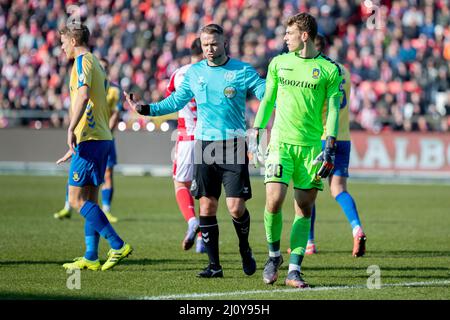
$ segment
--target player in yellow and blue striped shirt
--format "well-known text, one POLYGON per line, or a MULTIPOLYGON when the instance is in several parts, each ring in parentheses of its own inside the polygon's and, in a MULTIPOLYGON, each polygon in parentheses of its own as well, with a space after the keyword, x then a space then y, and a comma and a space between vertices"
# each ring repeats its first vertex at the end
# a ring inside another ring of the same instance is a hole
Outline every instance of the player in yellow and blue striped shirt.
MULTIPOLYGON (((113 141, 112 147, 109 152, 104 178, 104 183, 102 187, 102 209, 110 222, 114 223, 119 220, 111 214, 111 203, 112 201, 114 188, 113 183, 113 169, 117 162, 116 148, 114 138, 113 141)), ((109 128, 112 134, 118 122, 119 117, 119 113, 121 109, 120 96, 120 90, 118 86, 112 83, 109 83, 106 100, 109 112, 109 128)), ((64 208, 53 214, 55 219, 69 219, 72 214, 72 209, 69 202, 68 191, 68 183, 66 186, 66 195, 64 208)), ((100 62, 106 73, 108 69, 108 63, 106 59, 101 59, 100 62)))
POLYGON ((85 219, 85 235, 86 251, 83 257, 75 258, 73 262, 62 265, 66 269, 76 269, 107 270, 113 267, 121 260, 130 254, 133 249, 118 236, 103 212, 97 204, 99 187, 102 183, 106 167, 107 157, 112 145, 112 135, 109 129, 109 112, 106 101, 106 96, 109 85, 105 72, 98 60, 88 49, 88 44, 90 32, 86 26, 73 24, 64 28, 60 31, 62 48, 68 59, 75 59, 70 78, 71 117, 67 135, 67 142, 69 150, 57 163, 62 163, 72 158, 69 173, 69 201, 71 206, 77 209, 85 219), (100 235, 108 241, 111 247, 107 260, 101 267, 98 257, 98 247, 100 235))
MULTIPOLYGON (((339 65, 343 73, 342 89, 343 93, 340 106, 339 115, 339 127, 336 142, 336 153, 335 157, 334 170, 328 179, 330 187, 331 194, 341 207, 347 218, 352 228, 352 232, 354 240, 352 255, 356 257, 364 256, 365 252, 365 245, 367 239, 362 227, 355 202, 350 194, 347 190, 347 181, 351 147, 349 121, 349 103, 351 83, 350 74, 348 70, 343 66, 339 65)), ((313 254, 317 252, 314 240, 315 206, 312 213, 310 233, 307 247, 306 254, 313 254)), ((325 38, 318 34, 315 39, 315 46, 318 51, 323 52, 325 48, 325 38)), ((326 116, 328 109, 326 104, 323 111, 323 123, 325 123, 326 116)), ((326 126, 324 126, 324 132, 322 136, 322 144, 325 145, 326 131, 326 126)))

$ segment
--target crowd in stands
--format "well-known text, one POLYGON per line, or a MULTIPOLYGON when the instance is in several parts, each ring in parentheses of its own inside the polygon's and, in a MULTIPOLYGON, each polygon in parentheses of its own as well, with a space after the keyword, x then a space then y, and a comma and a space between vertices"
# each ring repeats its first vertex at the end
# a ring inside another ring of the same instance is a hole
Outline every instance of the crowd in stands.
MULTIPOLYGON (((228 50, 230 55, 252 64, 264 78, 272 57, 286 50, 283 39, 285 29, 284 22, 288 16, 305 11, 316 17, 320 33, 329 40, 327 56, 343 64, 351 71, 352 91, 350 100, 351 128, 377 132, 389 130, 402 131, 448 131, 450 123, 450 0, 364 0, 189 0, 149 0, 145 1, 125 0, 105 0, 85 1, 83 5, 75 1, 18 0, 10 1, 0 0, 0 128, 14 125, 11 115, 27 109, 29 117, 22 118, 19 124, 28 125, 40 117, 47 126, 60 127, 67 125, 69 102, 68 79, 72 62, 68 62, 61 50, 58 31, 67 21, 69 14, 76 18, 78 14, 91 31, 91 46, 95 54, 110 61, 110 80, 120 85, 122 89, 137 92, 146 102, 162 99, 170 75, 178 67, 189 62, 189 47, 201 27, 212 22, 222 25, 229 41, 228 50)), ((259 104, 254 98, 248 102, 248 121, 251 125, 259 104)), ((122 115, 125 122, 135 119, 136 115, 126 109, 122 115)))

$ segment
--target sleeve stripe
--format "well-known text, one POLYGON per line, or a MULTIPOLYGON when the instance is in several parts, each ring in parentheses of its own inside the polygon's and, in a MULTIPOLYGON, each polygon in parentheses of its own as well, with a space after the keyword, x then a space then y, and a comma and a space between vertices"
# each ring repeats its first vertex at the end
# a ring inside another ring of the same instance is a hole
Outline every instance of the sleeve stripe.
POLYGON ((81 55, 76 58, 77 69, 77 73, 78 87, 82 86, 85 83, 82 81, 80 81, 80 76, 82 73, 82 63, 83 55, 81 55))
POLYGON ((340 76, 344 75, 342 73, 342 71, 339 65, 333 60, 323 54, 320 55, 323 57, 323 58, 336 66, 338 70, 339 76, 340 76))

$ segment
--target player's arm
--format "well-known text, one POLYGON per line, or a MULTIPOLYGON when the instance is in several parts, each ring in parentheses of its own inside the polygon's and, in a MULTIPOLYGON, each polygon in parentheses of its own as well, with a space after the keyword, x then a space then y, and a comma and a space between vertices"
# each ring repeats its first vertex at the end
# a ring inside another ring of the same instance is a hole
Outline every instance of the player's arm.
POLYGON ((111 114, 111 116, 109 120, 109 127, 111 131, 112 132, 113 132, 119 121, 119 111, 118 109, 114 109, 114 110, 111 114))
POLYGON ((75 154, 74 148, 77 143, 76 138, 74 133, 75 129, 80 121, 85 111, 90 97, 90 93, 89 91, 91 86, 93 69, 92 60, 86 58, 82 58, 81 63, 77 63, 77 77, 78 75, 77 93, 73 107, 68 130, 68 134, 67 141, 70 151, 75 154))
POLYGON ((249 66, 246 70, 245 79, 246 83, 246 87, 257 99, 261 101, 263 98, 265 92, 266 82, 253 67, 249 66))
POLYGON ((71 158, 72 156, 72 151, 70 150, 68 150, 65 155, 56 161, 56 165, 57 163, 58 165, 65 162, 71 158))
POLYGON ((89 92, 89 88, 87 85, 83 85, 78 88, 77 94, 73 108, 73 111, 70 119, 70 123, 68 129, 68 137, 67 141, 70 151, 75 154, 74 148, 77 143, 74 132, 86 109, 86 107, 90 97, 89 92))
POLYGON ((327 88, 328 110, 327 118, 326 123, 326 128, 328 136, 336 139, 338 133, 339 125, 339 115, 341 100, 343 93, 343 80, 340 69, 338 66, 331 75, 328 84, 327 88))
POLYGON ((341 99, 340 97, 332 97, 328 99, 328 112, 326 122, 326 131, 328 135, 326 135, 335 138, 337 137, 339 126, 339 111, 340 107, 341 99))
POLYGON ((319 177, 324 178, 328 177, 331 173, 334 167, 334 162, 336 147, 336 138, 338 133, 339 119, 339 114, 342 92, 342 79, 339 68, 338 68, 331 74, 327 88, 328 110, 326 125, 327 136, 324 150, 319 155, 315 160, 316 163, 322 161, 322 165, 317 174, 319 177))
MULTIPOLYGON (((64 156, 57 160, 56 163, 58 165, 67 161, 72 157, 72 151, 69 147, 69 149, 64 156)), ((68 110, 69 116, 69 122, 72 117, 72 109, 70 106, 68 110)))
POLYGON ((255 135, 256 145, 257 146, 259 145, 260 133, 260 129, 265 129, 270 119, 274 109, 277 96, 278 84, 278 79, 276 69, 276 63, 274 58, 269 65, 268 70, 267 77, 265 83, 265 87, 264 94, 259 107, 254 121, 253 128, 255 129, 253 134, 255 135))
POLYGON ((119 105, 118 107, 119 99, 119 89, 114 88, 113 94, 109 97, 108 105, 111 107, 111 113, 109 121, 109 127, 111 131, 112 132, 113 132, 119 121, 119 105))
POLYGON ((276 71, 276 66, 275 59, 269 64, 268 71, 265 86, 265 91, 255 118, 253 127, 255 128, 264 129, 267 125, 269 121, 272 114, 277 96, 278 82, 276 71))
POLYGON ((260 130, 265 128, 267 125, 273 112, 277 95, 278 83, 275 63, 273 59, 269 65, 267 77, 265 83, 265 87, 262 99, 255 118, 253 126, 254 130, 250 137, 249 142, 249 148, 250 156, 255 159, 259 161, 264 157, 260 153, 259 143, 261 134, 260 130))
POLYGON ((191 100, 194 95, 190 88, 190 83, 188 75, 189 72, 187 72, 183 81, 179 89, 174 92, 169 96, 161 101, 156 103, 147 104, 143 103, 139 103, 135 101, 132 93, 123 92, 127 101, 134 110, 138 113, 145 116, 160 116, 176 112, 180 110, 191 100))

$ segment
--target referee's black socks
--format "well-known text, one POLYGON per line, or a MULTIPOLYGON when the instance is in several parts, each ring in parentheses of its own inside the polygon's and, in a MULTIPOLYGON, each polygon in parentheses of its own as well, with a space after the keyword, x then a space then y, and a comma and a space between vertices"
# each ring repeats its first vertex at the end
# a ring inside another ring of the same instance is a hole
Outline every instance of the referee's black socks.
POLYGON ((239 245, 240 251, 244 251, 245 252, 249 247, 249 242, 248 242, 250 227, 250 217, 249 213, 247 209, 245 209, 245 211, 243 215, 239 218, 232 218, 233 224, 235 228, 237 235, 239 239, 239 245))
POLYGON ((199 216, 199 223, 203 241, 205 245, 209 259, 211 267, 212 269, 220 268, 219 253, 219 229, 216 216, 199 216))

